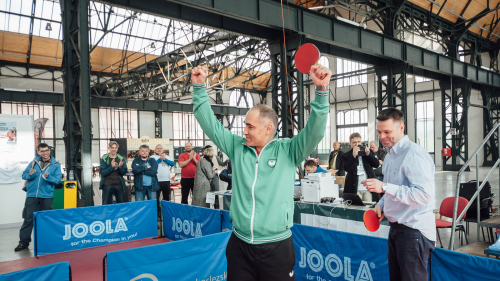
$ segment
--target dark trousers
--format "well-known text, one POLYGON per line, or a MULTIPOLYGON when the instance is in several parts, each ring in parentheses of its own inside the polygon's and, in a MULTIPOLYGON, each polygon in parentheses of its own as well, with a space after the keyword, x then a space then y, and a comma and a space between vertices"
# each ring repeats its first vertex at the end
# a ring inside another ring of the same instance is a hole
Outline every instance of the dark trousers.
POLYGON ((181 196, 182 194, 181 203, 184 204, 188 204, 188 198, 190 191, 193 192, 194 184, 194 178, 181 178, 181 196))
POLYGON ((170 191, 171 193, 170 185, 170 181, 163 181, 159 182, 159 189, 160 190, 156 191, 158 214, 161 214, 160 194, 164 195, 163 196, 163 200, 170 201, 170 191))
POLYGON ((33 227, 33 213, 39 211, 48 210, 52 210, 52 204, 53 198, 37 198, 27 197, 25 201, 25 205, 24 207, 22 216, 24 220, 23 224, 20 230, 20 244, 28 246, 31 241, 31 235, 33 227))
POLYGON ((391 223, 391 225, 388 242, 388 251, 389 273, 391 281, 427 281, 428 277, 427 266, 429 257, 434 249, 435 245, 435 242, 429 240, 418 230, 410 228, 401 224, 391 223))
POLYGON ((117 203, 123 203, 124 201, 124 195, 123 186, 120 184, 116 185, 103 185, 102 190, 102 205, 110 204, 114 203, 112 201, 112 196, 114 193, 116 200, 117 203))
POLYGON ((241 240, 233 233, 226 248, 227 268, 227 280, 230 281, 274 281, 295 280, 294 270, 295 260, 295 255, 292 237, 277 242, 255 245, 249 244, 241 240))

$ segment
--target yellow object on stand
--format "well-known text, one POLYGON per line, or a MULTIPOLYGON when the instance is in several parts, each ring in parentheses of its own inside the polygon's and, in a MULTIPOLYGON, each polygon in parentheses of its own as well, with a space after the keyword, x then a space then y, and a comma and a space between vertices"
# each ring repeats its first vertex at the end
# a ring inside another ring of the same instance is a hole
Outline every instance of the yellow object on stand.
POLYGON ((64 184, 64 209, 72 208, 76 208, 77 206, 77 182, 75 181, 65 181, 64 184))

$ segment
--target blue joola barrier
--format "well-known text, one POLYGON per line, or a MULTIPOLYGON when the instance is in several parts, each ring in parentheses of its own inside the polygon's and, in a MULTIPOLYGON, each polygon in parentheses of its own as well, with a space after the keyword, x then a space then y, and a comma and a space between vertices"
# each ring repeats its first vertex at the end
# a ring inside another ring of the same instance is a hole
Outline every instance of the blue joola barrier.
POLYGON ((193 238, 221 232, 221 211, 219 210, 205 208, 175 203, 167 201, 161 201, 162 211, 164 221, 163 224, 164 233, 167 238, 174 241, 193 238))
POLYGON ((70 281, 70 270, 69 261, 64 261, 66 262, 61 262, 23 270, 0 275, 0 281, 6 281, 29 280, 39 280, 62 281, 70 281))
POLYGON ((137 202, 114 204, 101 206, 67 209, 44 211, 34 213, 35 225, 35 255, 41 255, 68 251, 129 241, 157 236, 157 212, 156 199, 137 202))
POLYGON ((105 280, 156 281, 161 280, 192 281, 205 281, 226 280, 226 273, 227 263, 225 255, 225 251, 227 243, 232 232, 229 231, 221 233, 199 237, 195 239, 190 239, 112 252, 107 253, 106 260, 107 268, 105 280))

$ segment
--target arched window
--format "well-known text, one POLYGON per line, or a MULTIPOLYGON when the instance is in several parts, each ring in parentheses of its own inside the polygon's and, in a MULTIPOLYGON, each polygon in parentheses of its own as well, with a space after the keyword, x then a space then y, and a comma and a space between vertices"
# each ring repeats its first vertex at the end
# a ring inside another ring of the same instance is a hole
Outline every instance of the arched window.
POLYGON ((254 103, 253 98, 250 93, 246 92, 242 89, 236 89, 231 92, 230 96, 229 105, 232 106, 250 108, 254 106, 254 103))
POLYGON ((369 141, 368 136, 368 127, 367 114, 368 112, 366 108, 361 109, 357 109, 337 112, 337 141, 347 143, 349 143, 349 137, 352 133, 356 132, 360 133, 362 142, 369 141))
POLYGON ((330 63, 327 57, 323 56, 319 59, 318 63, 323 66, 329 69, 330 69, 330 63))
MULTIPOLYGON (((337 69, 336 75, 353 72, 363 70, 367 68, 368 65, 349 60, 338 58, 336 59, 337 69)), ((340 79, 337 79, 336 87, 338 88, 356 85, 359 84, 367 83, 367 74, 351 75, 348 77, 340 79)))
MULTIPOLYGON (((251 108, 254 106, 254 101, 252 95, 248 92, 243 89, 236 89, 231 92, 229 101, 229 105, 232 106, 251 108)), ((244 124, 245 116, 238 116, 230 115, 229 118, 232 133, 242 136, 245 125, 244 124)))

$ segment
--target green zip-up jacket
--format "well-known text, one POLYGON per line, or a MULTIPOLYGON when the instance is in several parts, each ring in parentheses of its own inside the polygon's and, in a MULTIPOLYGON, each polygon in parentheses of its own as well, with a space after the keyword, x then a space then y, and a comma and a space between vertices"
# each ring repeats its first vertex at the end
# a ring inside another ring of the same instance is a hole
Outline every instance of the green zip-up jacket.
POLYGON ((230 214, 233 225, 233 233, 242 240, 251 244, 261 244, 280 241, 290 237, 294 210, 293 194, 296 168, 309 155, 323 138, 329 111, 328 92, 318 91, 314 101, 310 103, 311 111, 308 121, 304 129, 293 138, 274 139, 267 144, 258 156, 254 147, 245 146, 245 138, 234 134, 224 128, 215 117, 210 105, 208 96, 204 85, 194 85, 193 97, 194 115, 205 133, 232 161, 232 183, 233 187, 230 214))

